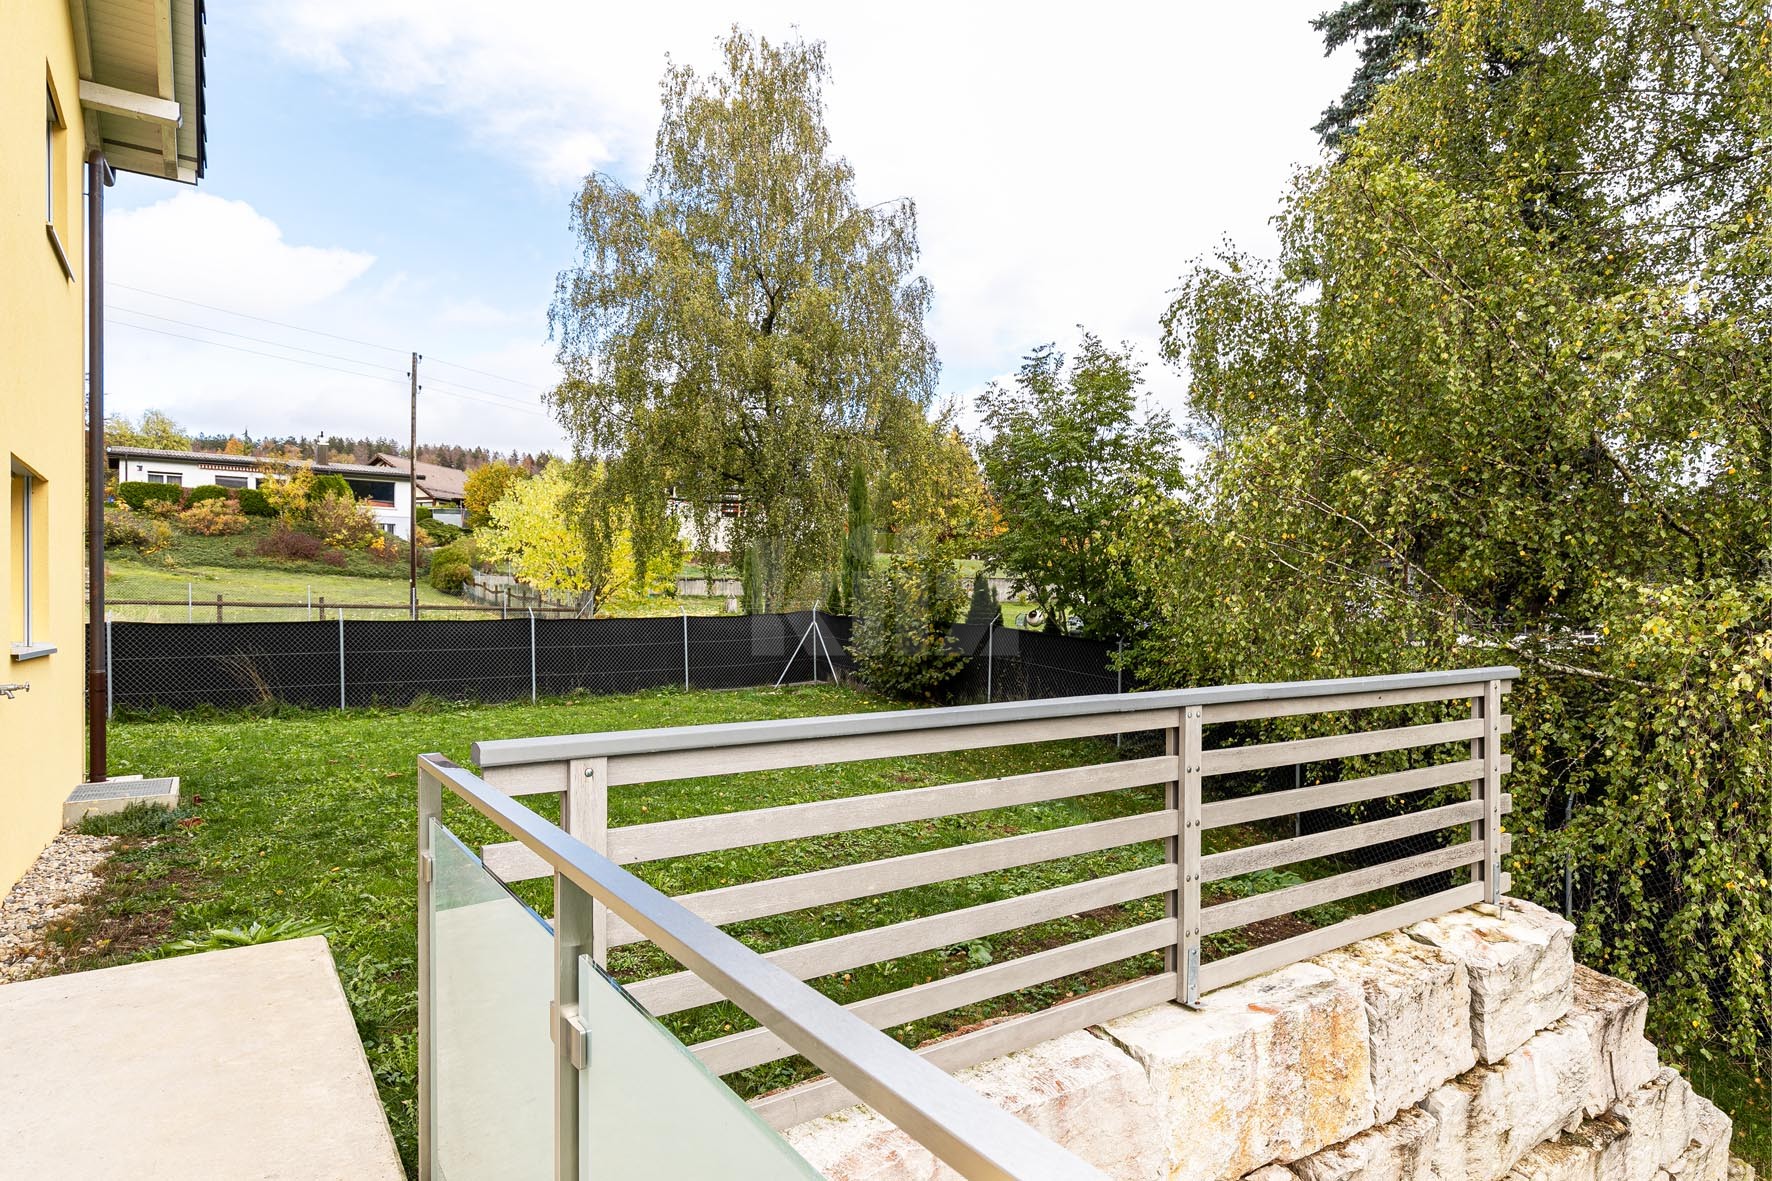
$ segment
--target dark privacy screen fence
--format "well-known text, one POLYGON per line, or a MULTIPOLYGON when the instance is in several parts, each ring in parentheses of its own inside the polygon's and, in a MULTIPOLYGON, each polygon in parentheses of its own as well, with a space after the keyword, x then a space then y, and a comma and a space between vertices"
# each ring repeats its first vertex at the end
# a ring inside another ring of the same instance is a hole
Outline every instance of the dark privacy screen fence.
MULTIPOLYGON (((774 615, 627 619, 328 620, 324 622, 110 623, 112 705, 129 709, 235 708, 271 702, 310 706, 404 705, 419 697, 495 702, 584 693, 620 693, 667 686, 714 689, 827 680, 857 671, 847 651, 853 621, 823 613, 798 612, 774 615)), ((1018 700, 1110 692, 1129 687, 1114 669, 1115 645, 991 626, 958 624, 953 639, 970 656, 953 693, 958 700, 1018 700)))

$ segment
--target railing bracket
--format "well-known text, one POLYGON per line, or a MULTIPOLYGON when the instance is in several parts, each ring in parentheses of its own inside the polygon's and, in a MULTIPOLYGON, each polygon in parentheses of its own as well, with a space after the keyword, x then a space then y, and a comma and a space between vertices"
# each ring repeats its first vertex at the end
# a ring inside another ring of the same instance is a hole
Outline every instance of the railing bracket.
POLYGON ((550 1002, 550 1025, 555 1045, 564 1047, 573 1067, 580 1070, 587 1069, 590 1063, 590 1034, 579 1015, 576 1005, 562 1007, 556 1002, 550 1002))

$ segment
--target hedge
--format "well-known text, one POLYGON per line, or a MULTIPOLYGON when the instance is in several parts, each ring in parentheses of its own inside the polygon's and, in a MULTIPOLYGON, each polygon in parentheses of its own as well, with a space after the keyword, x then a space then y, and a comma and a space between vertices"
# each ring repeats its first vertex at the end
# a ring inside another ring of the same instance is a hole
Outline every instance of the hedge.
POLYGON ((141 481, 125 481, 117 486, 117 499, 128 505, 131 509, 139 512, 145 510, 150 503, 180 504, 184 492, 180 485, 156 483, 141 481))
POLYGON ((201 485, 191 490, 185 502, 188 507, 210 500, 229 498, 229 489, 212 484, 210 485, 201 485))

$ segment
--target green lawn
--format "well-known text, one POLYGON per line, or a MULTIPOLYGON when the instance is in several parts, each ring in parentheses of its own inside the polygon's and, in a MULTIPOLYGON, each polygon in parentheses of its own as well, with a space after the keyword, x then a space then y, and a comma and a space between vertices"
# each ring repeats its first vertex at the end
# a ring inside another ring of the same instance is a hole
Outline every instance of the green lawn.
MULTIPOLYGON (((290 608, 224 608, 226 621, 295 620, 310 618, 305 605, 310 596, 316 604, 384 604, 389 610, 369 613, 360 609, 348 612, 349 617, 404 617, 409 586, 404 566, 382 578, 337 573, 320 564, 301 564, 315 568, 172 566, 114 557, 107 560, 107 599, 173 600, 177 605, 160 607, 121 605, 110 607, 111 616, 118 621, 183 622, 187 620, 187 592, 194 605, 189 617, 199 622, 214 622, 216 595, 228 601, 278 601, 300 605, 290 608)), ((420 605, 462 605, 465 600, 432 588, 421 572, 418 586, 420 605)), ((319 618, 317 605, 312 618, 319 618)))

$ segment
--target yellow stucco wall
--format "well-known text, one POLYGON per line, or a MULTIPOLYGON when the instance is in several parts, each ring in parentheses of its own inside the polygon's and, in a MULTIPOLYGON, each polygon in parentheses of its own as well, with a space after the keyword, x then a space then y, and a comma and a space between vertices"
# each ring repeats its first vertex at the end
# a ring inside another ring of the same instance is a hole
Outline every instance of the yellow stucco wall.
POLYGON ((21 480, 6 481, 6 511, 0 513, 0 619, 6 630, 0 682, 29 681, 31 692, 0 700, 0 894, 15 882, 59 828, 62 801, 84 777, 84 321, 85 281, 82 183, 84 134, 71 20, 66 0, 27 0, 6 5, 0 45, 0 456, 14 473, 22 466, 36 474, 33 640, 57 646, 55 654, 26 661, 15 659, 11 647, 22 638, 23 584, 18 523, 21 480), (74 273, 67 277, 46 232, 46 86, 55 91, 65 128, 54 139, 57 233, 74 273))

